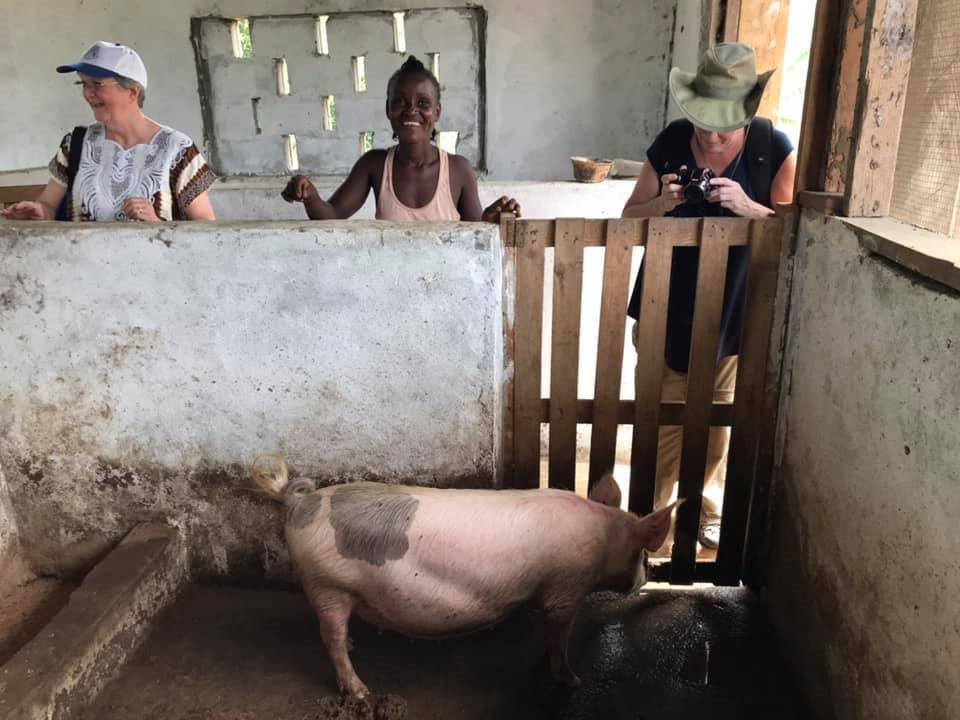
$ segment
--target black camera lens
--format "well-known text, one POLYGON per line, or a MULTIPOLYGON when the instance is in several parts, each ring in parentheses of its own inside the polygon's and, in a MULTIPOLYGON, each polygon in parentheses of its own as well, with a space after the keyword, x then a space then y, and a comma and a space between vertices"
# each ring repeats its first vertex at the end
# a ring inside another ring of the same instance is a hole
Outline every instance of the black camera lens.
POLYGON ((701 204, 706 201, 706 197, 711 189, 711 180, 714 176, 712 171, 708 168, 692 172, 689 183, 684 186, 684 197, 689 202, 697 204, 701 204))

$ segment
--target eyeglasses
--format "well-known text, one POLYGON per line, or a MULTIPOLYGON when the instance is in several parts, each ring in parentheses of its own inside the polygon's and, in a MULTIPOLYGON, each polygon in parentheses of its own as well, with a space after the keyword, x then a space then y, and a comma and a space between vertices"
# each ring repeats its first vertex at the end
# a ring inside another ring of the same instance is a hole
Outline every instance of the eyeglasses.
POLYGON ((103 90, 104 87, 111 85, 117 85, 116 80, 83 80, 77 81, 74 84, 82 87, 83 92, 90 91, 97 93, 103 90))

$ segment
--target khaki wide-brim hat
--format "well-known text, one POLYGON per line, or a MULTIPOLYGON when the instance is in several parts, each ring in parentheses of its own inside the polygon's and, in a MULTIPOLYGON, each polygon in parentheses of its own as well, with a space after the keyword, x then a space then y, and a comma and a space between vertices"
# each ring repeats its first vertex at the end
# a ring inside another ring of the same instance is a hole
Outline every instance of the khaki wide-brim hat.
POLYGON ((670 93, 683 115, 697 127, 718 132, 728 132, 744 127, 755 117, 766 85, 775 70, 770 70, 758 75, 756 71, 755 54, 752 48, 740 43, 722 43, 705 52, 696 73, 685 72, 675 67, 671 71, 669 79, 670 93))

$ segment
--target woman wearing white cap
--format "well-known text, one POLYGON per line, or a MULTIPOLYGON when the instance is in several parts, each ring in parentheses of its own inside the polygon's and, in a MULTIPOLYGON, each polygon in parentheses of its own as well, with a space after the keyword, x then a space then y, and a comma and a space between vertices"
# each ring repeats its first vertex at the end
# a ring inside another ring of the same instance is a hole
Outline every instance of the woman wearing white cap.
POLYGON ((97 42, 86 51, 78 63, 57 67, 59 73, 77 72, 84 99, 93 111, 95 123, 86 128, 76 128, 65 136, 56 155, 50 163, 51 179, 36 200, 17 203, 3 210, 4 218, 20 220, 132 221, 151 222, 178 220, 215 220, 207 190, 216 179, 192 140, 183 133, 157 123, 142 113, 148 74, 139 55, 129 47, 115 43, 97 42))
MULTIPOLYGON (((792 203, 796 159, 789 139, 766 119, 755 117, 772 70, 757 74, 754 49, 739 43, 719 44, 705 53, 695 74, 674 67, 669 77, 670 94, 685 118, 669 124, 653 141, 634 190, 623 210, 622 217, 770 217, 777 203, 792 203)), ((670 276, 662 400, 685 401, 699 254, 699 247, 675 248, 670 276)), ((730 251, 726 275, 713 400, 730 403, 734 392, 749 260, 745 247, 733 247, 730 251)), ((717 548, 719 541, 729 427, 712 427, 710 433, 698 538, 704 547, 717 548)), ((662 427, 659 436, 655 507, 667 505, 676 492, 682 444, 682 427, 662 427)), ((628 308, 629 316, 638 319, 644 269, 642 265, 628 308)))

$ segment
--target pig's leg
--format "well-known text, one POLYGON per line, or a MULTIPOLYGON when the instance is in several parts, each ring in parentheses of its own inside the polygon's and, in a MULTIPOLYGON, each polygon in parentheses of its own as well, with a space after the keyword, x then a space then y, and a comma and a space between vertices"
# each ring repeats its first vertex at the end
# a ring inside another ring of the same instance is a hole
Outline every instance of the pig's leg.
POLYGON ((370 692, 357 675, 349 658, 350 641, 348 637, 348 623, 353 604, 352 598, 347 594, 327 589, 317 590, 307 588, 307 595, 319 621, 322 637, 336 672, 339 688, 352 697, 363 698, 370 692))
POLYGON ((576 687, 580 685, 580 680, 570 667, 568 655, 568 643, 570 634, 576 614, 577 609, 575 605, 562 605, 545 608, 544 622, 545 642, 550 662, 552 674, 555 680, 570 687, 576 687))

